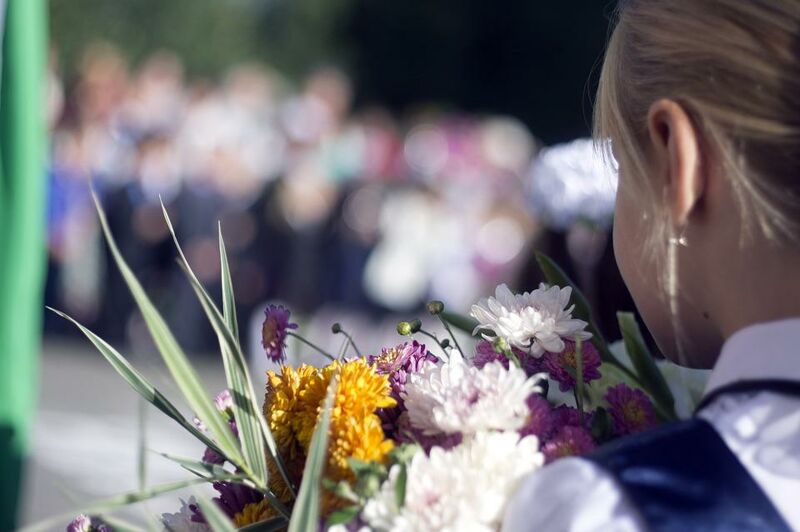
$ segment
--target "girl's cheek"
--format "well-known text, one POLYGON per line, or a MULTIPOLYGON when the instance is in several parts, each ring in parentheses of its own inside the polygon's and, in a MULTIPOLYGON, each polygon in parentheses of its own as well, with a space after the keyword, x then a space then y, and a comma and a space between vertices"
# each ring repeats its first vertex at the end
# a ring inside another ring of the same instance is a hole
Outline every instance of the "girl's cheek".
POLYGON ((613 231, 613 241, 615 257, 619 268, 626 283, 630 283, 629 274, 631 272, 636 261, 637 250, 635 248, 637 245, 636 238, 630 233, 633 228, 631 212, 630 197, 621 187, 616 198, 613 231))

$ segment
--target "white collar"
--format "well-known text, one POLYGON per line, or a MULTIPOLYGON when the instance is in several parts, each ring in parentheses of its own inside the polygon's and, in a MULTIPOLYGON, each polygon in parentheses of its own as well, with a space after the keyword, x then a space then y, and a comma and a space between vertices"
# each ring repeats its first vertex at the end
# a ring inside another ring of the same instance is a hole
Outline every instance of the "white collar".
POLYGON ((787 319, 748 326, 738 331, 728 338, 724 345, 706 386, 705 396, 722 387, 743 380, 788 380, 800 382, 800 318, 787 319))

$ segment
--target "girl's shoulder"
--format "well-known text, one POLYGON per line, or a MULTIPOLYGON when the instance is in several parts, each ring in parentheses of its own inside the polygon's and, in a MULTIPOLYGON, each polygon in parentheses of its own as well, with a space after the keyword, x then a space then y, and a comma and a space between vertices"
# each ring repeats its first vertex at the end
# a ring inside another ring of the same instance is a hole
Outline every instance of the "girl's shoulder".
POLYGON ((636 509, 610 473, 597 464, 581 458, 564 458, 528 476, 523 482, 507 508, 502 532, 545 531, 585 532, 601 530, 611 532, 632 532, 646 529, 636 509))
POLYGON ((529 477, 509 505, 506 530, 564 530, 577 531, 600 530, 728 530, 789 531, 789 527, 756 481, 712 424, 702 418, 693 418, 613 442, 587 457, 562 460, 529 477))

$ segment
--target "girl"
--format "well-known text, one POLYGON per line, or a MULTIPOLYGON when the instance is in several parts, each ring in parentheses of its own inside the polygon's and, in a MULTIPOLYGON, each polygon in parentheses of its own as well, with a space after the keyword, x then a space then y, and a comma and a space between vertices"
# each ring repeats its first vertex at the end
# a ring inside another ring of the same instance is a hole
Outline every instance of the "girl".
POLYGON ((504 530, 582 531, 587 530, 788 530, 800 527, 800 210, 800 0, 626 0, 620 4, 601 75, 596 112, 596 137, 611 148, 621 171, 613 237, 618 264, 637 305, 664 354, 684 366, 713 368, 704 400, 693 419, 625 440, 588 458, 562 460, 528 478, 508 509, 504 530))

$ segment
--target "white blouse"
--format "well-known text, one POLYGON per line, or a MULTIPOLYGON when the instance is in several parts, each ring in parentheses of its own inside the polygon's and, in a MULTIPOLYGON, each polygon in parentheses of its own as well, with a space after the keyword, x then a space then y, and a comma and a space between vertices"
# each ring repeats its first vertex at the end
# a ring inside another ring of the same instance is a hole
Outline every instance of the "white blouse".
MULTIPOLYGON (((800 529, 800 397, 764 392, 724 395, 714 400, 698 414, 711 423, 792 529, 800 529)), ((541 531, 574 532, 600 531, 617 532, 646 530, 644 523, 613 477, 594 463, 576 458, 568 458, 559 461, 532 474, 525 479, 506 510, 503 532, 541 531)), ((726 342, 706 388, 706 395, 725 385, 745 379, 775 379, 800 381, 800 318, 750 326, 735 333, 726 342)))

